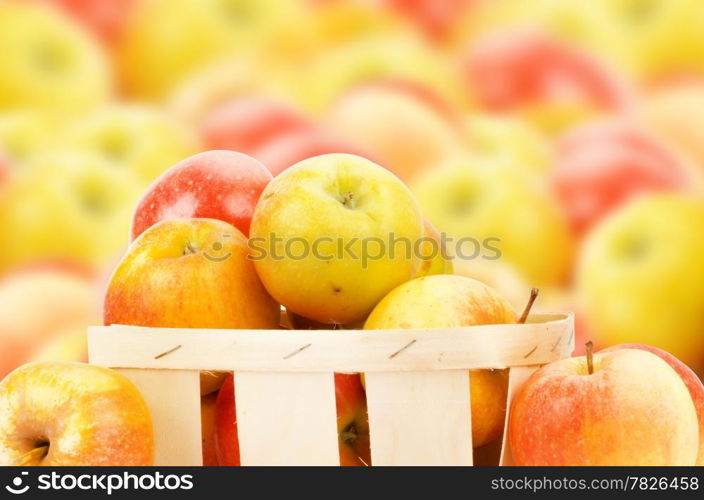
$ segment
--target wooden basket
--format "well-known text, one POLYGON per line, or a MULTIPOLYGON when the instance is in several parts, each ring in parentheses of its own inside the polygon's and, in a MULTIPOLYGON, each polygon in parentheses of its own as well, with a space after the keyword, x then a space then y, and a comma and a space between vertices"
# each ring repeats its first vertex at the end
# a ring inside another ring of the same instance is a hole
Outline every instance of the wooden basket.
MULTIPOLYGON (((507 409, 516 390, 540 365, 570 356, 574 343, 572 314, 543 314, 531 316, 526 324, 490 325, 435 330, 321 331, 164 329, 115 325, 89 328, 89 362, 116 369, 136 383, 152 411, 156 441, 156 466, 201 465, 200 371, 234 371, 238 432, 242 465, 339 465, 334 373, 365 373, 373 465, 473 465, 468 369, 510 368, 507 409)), ((504 438, 500 461, 503 466, 512 464, 510 448, 504 438)))

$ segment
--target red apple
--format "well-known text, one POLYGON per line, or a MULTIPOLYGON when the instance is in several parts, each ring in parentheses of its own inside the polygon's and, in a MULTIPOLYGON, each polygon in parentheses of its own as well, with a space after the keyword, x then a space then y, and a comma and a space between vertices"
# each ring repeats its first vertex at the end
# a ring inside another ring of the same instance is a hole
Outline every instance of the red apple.
POLYGON ((203 466, 216 466, 218 465, 215 441, 215 408, 218 393, 216 392, 201 397, 201 429, 203 466))
MULTIPOLYGON (((367 417, 366 396, 358 374, 341 374, 335 373, 337 420, 339 442, 340 464, 344 466, 362 466, 371 464, 369 432, 369 427, 367 417)), ((217 399, 215 412, 216 424, 215 436, 216 450, 219 464, 227 466, 238 466, 240 463, 235 404, 234 379, 231 374, 224 382, 217 399)))
POLYGON ((390 7, 408 18, 420 27, 431 39, 438 40, 442 40, 448 33, 450 28, 460 15, 479 0, 384 0, 390 7))
POLYGON ((251 95, 237 98, 220 105, 205 116, 200 127, 201 136, 204 143, 209 149, 226 149, 251 154, 268 142, 281 135, 312 127, 312 122, 296 109, 285 103, 265 96, 251 95))
POLYGON ((188 217, 217 219, 230 223, 247 236, 254 208, 264 187, 268 184, 272 177, 268 170, 256 160, 246 155, 230 151, 215 150, 197 154, 178 163, 162 174, 149 188, 139 203, 133 217, 131 231, 131 240, 135 239, 147 229, 162 220, 188 217))
POLYGON ((600 351, 601 353, 616 351, 622 349, 640 349, 654 354, 661 358, 669 364, 681 378, 687 387, 691 396, 697 412, 699 427, 699 447, 696 465, 700 466, 704 466, 704 385, 695 373, 684 363, 670 353, 659 348, 642 344, 619 344, 600 351))
POLYGON ((114 42, 120 35, 129 15, 140 0, 44 0, 57 6, 65 11, 85 27, 93 32, 102 40, 109 43, 114 42))
POLYGON ((609 465, 632 466, 690 466, 696 463, 699 445, 699 434, 696 410, 687 387, 678 373, 661 358, 647 351, 636 349, 621 349, 585 357, 566 359, 548 364, 536 371, 519 390, 511 406, 508 428, 510 447, 515 464, 523 466, 600 466, 609 465))
POLYGON ((645 192, 678 190, 686 189, 690 182, 689 175, 683 164, 659 141, 635 125, 621 120, 608 120, 587 124, 568 133, 559 141, 556 163, 552 176, 552 185, 568 216, 572 227, 577 234, 582 234, 603 217, 633 196, 645 192))

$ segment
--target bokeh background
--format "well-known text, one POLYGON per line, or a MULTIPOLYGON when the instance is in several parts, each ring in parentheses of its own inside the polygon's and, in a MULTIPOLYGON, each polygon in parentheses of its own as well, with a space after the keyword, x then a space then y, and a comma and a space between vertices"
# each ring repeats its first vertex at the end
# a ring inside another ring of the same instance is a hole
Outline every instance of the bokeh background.
POLYGON ((0 0, 0 378, 29 359, 85 360, 87 325, 101 323, 101 301, 108 274, 126 248, 131 212, 148 184, 175 162, 204 149, 232 149, 254 155, 276 174, 305 157, 331 152, 350 152, 367 156, 398 174, 415 193, 426 216, 438 229, 454 237, 499 237, 502 259, 455 261, 455 272, 483 280, 505 294, 520 311, 533 285, 541 288, 537 309, 576 312, 578 353, 586 339, 604 346, 626 341, 664 347, 704 375, 704 2, 698 0, 395 0, 0 0))

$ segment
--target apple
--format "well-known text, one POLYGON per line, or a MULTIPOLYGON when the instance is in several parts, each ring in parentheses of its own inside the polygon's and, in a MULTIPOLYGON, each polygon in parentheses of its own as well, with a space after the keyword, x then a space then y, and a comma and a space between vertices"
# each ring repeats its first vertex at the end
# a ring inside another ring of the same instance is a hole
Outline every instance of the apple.
POLYGON ((131 13, 141 0, 43 0, 62 9, 85 27, 90 30, 100 39, 106 43, 113 44, 119 37, 131 13))
POLYGON ((441 234, 438 231, 426 218, 424 221, 423 242, 421 248, 421 253, 422 260, 414 278, 428 275, 445 274, 453 274, 454 268, 452 258, 449 254, 441 234))
POLYGON ((385 0, 384 3, 394 10, 407 17, 421 28, 431 39, 441 41, 451 32, 451 27, 456 20, 475 5, 484 0, 447 0, 440 2, 433 0, 385 0))
POLYGON ((154 457, 154 433, 149 409, 136 387, 125 376, 106 368, 77 363, 54 363, 44 362, 24 365, 11 373, 0 384, 0 462, 4 465, 38 466, 152 466, 154 457))
POLYGON ((0 380, 12 370, 31 359, 50 358, 59 359, 62 354, 83 356, 86 352, 79 346, 80 338, 67 338, 74 332, 81 332, 85 341, 87 327, 96 323, 99 317, 94 285, 92 279, 71 269, 43 266, 31 267, 6 274, 0 281, 0 380))
POLYGON ((349 141, 345 140, 334 134, 316 127, 311 127, 279 135, 266 142, 259 148, 253 152, 253 156, 260 161, 271 171, 272 175, 277 176, 287 168, 303 160, 324 154, 341 153, 354 154, 374 161, 374 156, 362 148, 349 141))
POLYGON ((128 94, 148 99, 163 98, 176 88, 177 84, 194 72, 231 53, 242 54, 245 48, 256 47, 267 37, 286 24, 299 22, 302 11, 296 2, 280 2, 276 0, 152 0, 138 4, 127 21, 116 47, 116 58, 122 83, 128 94))
POLYGON ((219 466, 217 458, 217 449, 215 443, 215 435, 216 429, 215 422, 216 414, 215 410, 218 393, 216 392, 201 397, 201 422, 202 444, 203 466, 219 466))
POLYGON ((9 160, 19 164, 31 161, 32 157, 55 146, 55 129, 58 125, 56 117, 52 114, 27 109, 0 112, 0 147, 9 160))
POLYGON ((345 324, 363 320, 381 298, 396 286, 410 279, 416 273, 420 260, 411 247, 422 237, 423 223, 417 203, 405 185, 386 169, 362 157, 346 154, 328 154, 307 159, 285 170, 266 187, 255 210, 250 231, 254 264, 264 285, 272 296, 290 311, 320 322, 345 324))
POLYGON ((225 149, 251 154, 266 143, 279 136, 312 127, 312 122, 299 111, 292 106, 282 101, 262 95, 247 95, 224 102, 205 115, 200 126, 200 134, 205 145, 210 149, 225 149))
POLYGON ((463 155, 446 164, 419 176, 411 186, 425 215, 438 229, 454 239, 455 264, 464 259, 488 261, 500 259, 510 264, 532 284, 539 285, 559 284, 567 281, 571 268, 573 247, 572 234, 551 193, 532 176, 522 173, 509 158, 486 158, 463 155), (464 244, 460 245, 460 238, 471 238, 464 244))
POLYGON ((180 160, 197 152, 200 147, 194 133, 171 115, 156 108, 144 105, 122 104, 100 109, 76 121, 60 136, 61 143, 69 148, 93 153, 104 157, 131 171, 145 183, 151 182, 173 164, 180 160))
POLYGON ((208 218, 218 219, 231 224, 241 231, 244 235, 248 235, 254 208, 262 191, 272 178, 268 170, 256 160, 244 154, 228 151, 208 151, 200 153, 181 161, 170 168, 154 181, 138 204, 133 217, 131 229, 131 240, 135 239, 147 229, 162 220, 187 217, 208 218))
POLYGON ((10 175, 10 163, 6 156, 0 151, 0 189, 8 179, 10 175))
MULTIPOLYGON (((437 275, 418 278, 407 282, 394 289, 377 304, 364 325, 364 330, 385 329, 412 329, 445 328, 491 324, 516 323, 517 317, 513 307, 499 293, 478 281, 458 275, 437 275)), ((508 379, 506 370, 471 370, 470 375, 470 386, 472 421, 472 441, 475 448, 483 446, 502 435, 506 406, 508 379)))
POLYGON ((666 361, 670 366, 680 377, 687 387, 696 409, 698 419, 699 431, 699 445, 696 465, 700 466, 704 465, 704 385, 697 375, 686 365, 670 353, 658 348, 641 344, 621 344, 599 351, 603 353, 623 349, 638 349, 646 351, 656 355, 666 361))
POLYGON ((114 164, 99 156, 68 151, 52 151, 38 156, 19 173, 0 198, 0 233, 5 236, 5 243, 0 250, 0 272, 42 258, 60 258, 79 261, 95 268, 109 262, 126 247, 125 235, 128 231, 131 210, 139 195, 140 183, 131 173, 118 168, 114 164))
POLYGON ((584 125, 570 131, 559 141, 557 157, 550 180, 575 233, 581 235, 607 214, 632 197, 644 192, 671 191, 685 191, 691 183, 690 176, 678 158, 654 137, 630 122, 606 120, 584 125))
MULTIPOLYGON (((335 379, 337 422, 340 458, 340 466, 365 466, 371 464, 369 432, 369 426, 367 418, 366 396, 360 380, 359 374, 345 374, 335 373, 335 379)), ((237 434, 236 407, 233 375, 228 375, 217 398, 215 413, 216 428, 215 433, 215 438, 218 461, 219 465, 228 466, 240 466, 239 445, 237 434)))
POLYGON ((106 101, 111 93, 110 71, 106 57, 92 38, 58 11, 40 3, 11 1, 0 3, 0 47, 12 47, 12 50, 4 50, 0 56, 0 109, 34 109, 70 113, 84 111, 106 101))
POLYGON ((498 112, 517 112, 527 117, 547 132, 555 133, 590 115, 608 113, 624 113, 631 108, 630 90, 611 70, 589 55, 546 34, 534 30, 522 29, 491 33, 471 46, 463 61, 464 77, 468 90, 480 108, 498 112))
POLYGON ((704 324, 704 296, 699 288, 704 279, 704 265, 700 257, 704 251, 704 201, 696 197, 673 194, 653 194, 638 197, 608 217, 587 236, 577 265, 576 290, 589 328, 597 334, 604 345, 627 343, 642 343, 655 346, 671 353, 690 366, 700 366, 704 358, 704 339, 701 334, 704 324))
POLYGON ((461 149, 461 136, 457 125, 425 100, 409 92, 401 90, 397 87, 381 84, 374 85, 368 84, 351 91, 337 100, 327 114, 326 122, 343 137, 345 137, 367 149, 382 164, 403 180, 408 182, 424 170, 435 166, 461 149))
POLYGON ((515 464, 521 466, 689 466, 695 463, 699 444, 697 414, 687 387, 678 374, 661 358, 644 350, 623 349, 591 356, 566 359, 546 365, 533 374, 520 389, 512 402, 508 426, 508 439, 515 464))

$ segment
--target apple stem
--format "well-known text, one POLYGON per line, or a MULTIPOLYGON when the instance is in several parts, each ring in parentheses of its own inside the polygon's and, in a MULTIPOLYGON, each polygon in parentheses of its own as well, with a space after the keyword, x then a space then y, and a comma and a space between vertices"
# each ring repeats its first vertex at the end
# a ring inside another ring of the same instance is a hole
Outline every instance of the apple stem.
POLYGON ((588 341, 585 345, 586 351, 586 356, 588 372, 590 375, 594 373, 593 358, 593 343, 592 341, 588 341))
POLYGON ((519 324, 524 324, 527 319, 529 315, 533 305, 537 297, 539 292, 539 288, 532 288, 531 291, 530 297, 518 321, 519 324))
POLYGON ((184 255, 188 255, 197 253, 198 249, 198 248, 195 244, 190 241, 187 241, 186 246, 184 250, 184 255))
POLYGON ((26 453, 17 459, 13 465, 16 466, 21 466, 34 465, 42 459, 48 454, 49 445, 43 445, 43 446, 35 448, 26 453))

